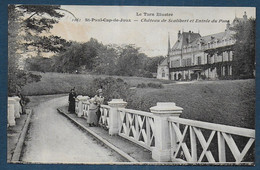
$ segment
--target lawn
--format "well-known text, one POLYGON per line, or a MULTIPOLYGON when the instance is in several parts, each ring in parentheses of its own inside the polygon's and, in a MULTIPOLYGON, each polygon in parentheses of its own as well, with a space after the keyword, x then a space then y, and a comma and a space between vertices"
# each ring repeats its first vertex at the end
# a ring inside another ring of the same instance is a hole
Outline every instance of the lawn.
MULTIPOLYGON (((183 107, 184 110, 181 117, 191 119, 229 125, 250 128, 254 129, 255 125, 255 80, 252 79, 248 80, 232 80, 210 81, 200 81, 188 83, 184 83, 184 84, 148 78, 132 77, 125 77, 113 76, 113 77, 122 79, 132 87, 142 83, 148 84, 149 83, 162 83, 164 88, 159 89, 153 88, 136 88, 131 90, 132 96, 127 99, 128 105, 127 107, 133 109, 148 111, 150 107, 155 106, 157 102, 175 102, 177 106, 183 107)), ((72 87, 76 87, 78 94, 87 95, 88 86, 97 77, 104 78, 108 76, 101 76, 77 74, 45 73, 38 73, 42 75, 41 82, 36 82, 26 85, 23 89, 23 94, 28 95, 64 94, 69 92, 72 87)))
POLYGON ((154 106, 158 102, 175 102, 177 106, 181 106, 184 110, 181 117, 189 119, 204 121, 242 127, 253 128, 255 127, 255 80, 224 80, 222 81, 217 81, 197 82, 190 84, 177 84, 163 85, 166 86, 162 89, 153 89, 149 88, 143 89, 136 89, 130 108, 140 109, 148 111, 150 107, 154 106))
MULTIPOLYGON (((75 87, 78 93, 81 94, 85 94, 90 83, 91 82, 96 78, 103 78, 108 77, 110 76, 102 75, 98 75, 80 74, 76 74, 56 73, 37 73, 39 72, 33 74, 38 74, 42 76, 41 81, 39 82, 35 82, 25 85, 22 90, 23 94, 28 95, 43 95, 54 94, 69 93, 70 89, 74 87, 75 87)), ((124 80, 126 82, 132 87, 139 85, 137 84, 146 83, 161 83, 166 84, 173 83, 170 81, 164 80, 160 80, 153 78, 132 77, 114 76, 112 77, 116 78, 120 78, 124 80)))

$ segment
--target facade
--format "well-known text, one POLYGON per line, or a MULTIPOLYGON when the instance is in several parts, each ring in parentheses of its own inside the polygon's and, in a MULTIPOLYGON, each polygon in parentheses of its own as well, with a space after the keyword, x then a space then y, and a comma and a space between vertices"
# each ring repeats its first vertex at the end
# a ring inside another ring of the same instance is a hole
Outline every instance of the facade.
POLYGON ((157 74, 157 79, 174 80, 187 80, 216 79, 233 79, 232 73, 233 53, 232 48, 235 42, 233 36, 235 32, 230 28, 234 27, 237 23, 242 22, 247 20, 247 16, 245 11, 243 18, 235 18, 231 24, 228 22, 226 26, 226 30, 222 32, 205 36, 202 36, 198 33, 190 32, 178 32, 178 38, 175 44, 171 48, 170 44, 170 40, 168 43, 168 53, 166 58, 158 65, 157 74))

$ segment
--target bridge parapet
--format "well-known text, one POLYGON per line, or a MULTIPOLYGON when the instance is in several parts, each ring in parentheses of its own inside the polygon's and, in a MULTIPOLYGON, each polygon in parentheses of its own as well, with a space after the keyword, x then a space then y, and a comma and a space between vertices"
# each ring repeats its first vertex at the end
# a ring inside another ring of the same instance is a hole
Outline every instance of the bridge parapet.
MULTIPOLYGON (((101 113, 99 124, 107 129, 110 135, 118 135, 139 145, 151 151, 153 159, 159 162, 165 162, 169 161, 176 162, 199 163, 201 162, 218 163, 241 163, 248 162, 252 163, 252 159, 247 159, 248 155, 254 158, 254 148, 252 147, 255 142, 255 130, 251 129, 236 127, 187 119, 179 118, 183 111, 183 108, 176 106, 176 104, 172 102, 168 103, 162 102, 158 102, 156 106, 150 108, 151 112, 146 112, 137 110, 127 109, 125 107, 128 103, 120 99, 114 99, 107 104, 109 105, 101 105, 100 109, 101 113)), ((82 104, 83 112, 88 112, 89 104, 87 100, 82 104)))
MULTIPOLYGON (((158 102, 156 106, 150 108, 150 109, 153 114, 155 127, 155 147, 152 151, 152 158, 160 162, 170 161, 171 159, 171 142, 169 124, 167 118, 171 116, 178 117, 180 116, 183 110, 183 108, 176 106, 176 104, 172 102, 158 102)), ((173 136, 172 140, 174 141, 175 139, 173 136)))
POLYGON ((171 144, 171 160, 175 162, 189 162, 200 163, 202 162, 217 163, 236 162, 234 163, 251 162, 252 160, 252 156, 254 148, 252 148, 253 144, 255 140, 255 130, 237 127, 218 124, 205 122, 173 117, 168 118, 170 128, 171 144), (247 152, 251 149, 251 153, 247 152), (245 156, 248 154, 247 159, 245 156))
POLYGON ((18 96, 14 96, 12 97, 8 97, 8 111, 7 120, 8 126, 14 126, 16 125, 15 118, 20 118, 20 114, 22 113, 22 108, 19 102, 20 102, 20 98, 18 96))
POLYGON ((118 108, 119 116, 119 135, 133 142, 138 144, 151 151, 152 151, 155 146, 155 137, 154 133, 155 129, 154 118, 152 113, 148 112, 141 111, 129 109, 121 108, 119 110, 118 108))
POLYGON ((85 116, 86 112, 84 112, 84 109, 88 109, 85 104, 88 104, 89 103, 89 99, 91 99, 87 96, 85 96, 79 95, 75 100, 75 111, 78 117, 85 116))
POLYGON ((119 115, 120 117, 118 110, 120 108, 125 108, 127 104, 128 103, 122 100, 124 99, 112 99, 112 101, 108 102, 108 104, 111 108, 110 107, 109 122, 109 133, 110 135, 114 135, 119 133, 119 115))

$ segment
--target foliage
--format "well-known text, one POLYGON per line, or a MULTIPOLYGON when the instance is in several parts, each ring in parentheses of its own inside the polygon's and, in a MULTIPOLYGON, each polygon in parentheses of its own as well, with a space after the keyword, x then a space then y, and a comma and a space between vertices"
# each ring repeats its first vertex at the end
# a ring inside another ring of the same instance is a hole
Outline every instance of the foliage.
POLYGON ((131 45, 127 45, 127 46, 123 48, 121 53, 119 56, 117 67, 117 74, 123 76, 141 76, 142 74, 144 63, 145 54, 141 53, 139 53, 139 48, 135 48, 135 47, 131 45))
POLYGON ((256 23, 255 19, 250 19, 248 20, 240 23, 234 27, 235 34, 234 37, 236 40, 236 42, 234 46, 234 65, 233 74, 238 78, 252 78, 254 77, 255 65, 255 40, 256 34, 255 36, 256 23))
POLYGON ((112 75, 116 74, 116 70, 115 70, 117 62, 117 58, 118 58, 117 52, 115 48, 107 46, 103 46, 102 44, 101 48, 98 49, 98 54, 94 61, 94 67, 93 72, 95 73, 108 75, 112 75))
POLYGON ((121 79, 119 78, 108 77, 104 79, 100 78, 93 79, 95 80, 90 84, 89 93, 90 96, 94 96, 96 94, 96 90, 97 90, 100 88, 104 89, 103 90, 103 94, 105 99, 105 103, 112 100, 113 99, 123 99, 126 101, 129 97, 130 99, 131 94, 129 89, 129 85, 121 79))
POLYGON ((38 52, 38 56, 41 51, 48 51, 57 52, 63 50, 62 46, 67 43, 66 41, 56 36, 47 36, 46 34, 53 26, 53 24, 57 23, 59 18, 63 17, 63 15, 56 11, 63 10, 58 6, 29 5, 8 5, 8 95, 15 93, 23 86, 27 83, 33 81, 39 81, 40 77, 27 72, 18 67, 22 61, 22 56, 26 54, 29 51, 38 52), (42 36, 41 33, 46 33, 42 36))
POLYGON ((146 87, 153 88, 160 88, 158 89, 163 88, 163 85, 160 83, 153 83, 151 82, 147 84, 146 83, 142 83, 137 85, 137 88, 148 88, 146 87))
POLYGON ((52 71, 50 66, 53 64, 51 58, 39 57, 30 57, 32 58, 28 58, 25 60, 26 68, 27 69, 31 71, 33 71, 48 72, 52 71))
POLYGON ((53 65, 53 71, 58 72, 62 72, 75 73, 76 71, 83 72, 91 72, 97 74, 114 75, 125 76, 129 76, 152 77, 152 72, 156 72, 158 62, 163 58, 161 57, 149 58, 144 54, 139 52, 139 48, 132 45, 116 46, 118 45, 104 45, 95 39, 91 38, 88 42, 85 43, 71 42, 69 47, 68 45, 64 51, 52 57, 53 65))
POLYGON ((148 83, 147 86, 151 88, 163 88, 163 85, 160 83, 161 84, 157 83, 148 83))
POLYGON ((157 71, 158 64, 165 58, 162 56, 157 56, 155 57, 147 58, 146 62, 145 63, 145 70, 151 73, 156 73, 157 71))
POLYGON ((138 88, 146 88, 148 86, 144 83, 140 83, 142 84, 138 84, 137 87, 138 88))

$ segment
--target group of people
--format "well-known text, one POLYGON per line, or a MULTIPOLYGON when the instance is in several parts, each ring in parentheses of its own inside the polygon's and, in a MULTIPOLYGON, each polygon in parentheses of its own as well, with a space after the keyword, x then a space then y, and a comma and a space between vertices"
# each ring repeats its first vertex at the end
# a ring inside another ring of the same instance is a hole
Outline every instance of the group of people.
MULTIPOLYGON (((102 103, 103 105, 104 100, 102 88, 101 88, 96 91, 96 95, 92 98, 90 100, 89 112, 88 115, 87 122, 90 127, 94 126, 98 126, 99 121, 101 114, 100 107, 102 103)), ((68 109, 69 113, 75 113, 75 100, 77 96, 76 91, 75 93, 75 88, 72 88, 69 94, 69 107, 68 109)))

